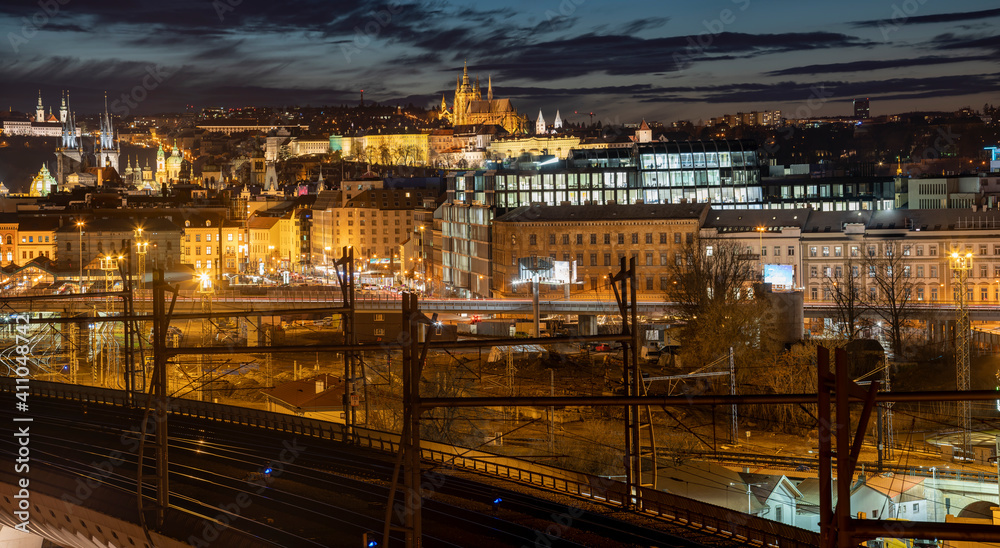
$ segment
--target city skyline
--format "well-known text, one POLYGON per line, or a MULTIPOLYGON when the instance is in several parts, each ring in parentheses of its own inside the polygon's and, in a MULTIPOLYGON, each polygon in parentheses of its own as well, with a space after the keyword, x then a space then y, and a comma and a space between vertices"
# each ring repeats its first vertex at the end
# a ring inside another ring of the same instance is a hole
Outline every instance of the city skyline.
POLYGON ((364 88, 366 100, 436 108, 443 93, 451 103, 455 79, 468 61, 470 75, 492 80, 497 95, 512 98, 519 111, 533 118, 541 108, 548 118, 558 109, 569 122, 588 121, 588 112, 605 123, 685 119, 696 121, 740 110, 782 110, 787 118, 849 115, 854 97, 871 97, 873 115, 916 110, 950 110, 994 101, 998 75, 993 60, 1000 49, 1000 40, 989 25, 1000 13, 987 1, 967 1, 947 12, 917 0, 876 4, 847 1, 832 13, 827 7, 779 1, 731 0, 708 6, 680 6, 655 12, 602 0, 570 0, 539 4, 514 0, 492 4, 488 9, 471 2, 345 3, 301 2, 286 7, 254 1, 175 2, 167 5, 106 2, 94 7, 55 1, 0 6, 0 24, 7 52, 0 64, 0 106, 30 113, 41 88, 46 107, 58 108, 60 89, 70 89, 74 109, 84 114, 102 109, 105 89, 117 116, 210 107, 356 104, 364 88))

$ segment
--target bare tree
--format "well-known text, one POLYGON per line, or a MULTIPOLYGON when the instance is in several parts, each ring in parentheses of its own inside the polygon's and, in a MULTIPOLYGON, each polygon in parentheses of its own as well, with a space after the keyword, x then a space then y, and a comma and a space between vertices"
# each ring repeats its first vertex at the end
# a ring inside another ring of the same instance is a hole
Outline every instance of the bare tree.
POLYGON ((734 240, 714 239, 688 245, 681 256, 676 257, 673 265, 669 268, 672 280, 667 290, 668 300, 677 303, 678 314, 685 324, 682 330, 682 355, 690 365, 703 365, 712 361, 730 346, 740 349, 770 344, 773 321, 770 303, 760 291, 754 291, 753 283, 758 279, 756 268, 758 257, 747 253, 746 248, 734 240))
POLYGON ((867 243, 864 263, 867 271, 869 295, 873 309, 887 326, 893 353, 897 356, 902 355, 905 324, 909 321, 912 311, 911 301, 914 283, 911 274, 910 256, 911 246, 902 242, 891 241, 881 244, 867 243))
POLYGON ((864 266, 861 261, 849 256, 844 264, 834 266, 824 277, 824 292, 830 295, 836 308, 836 317, 840 334, 850 341, 857 339, 870 325, 871 304, 868 299, 868 293, 865 287, 862 269, 864 266))

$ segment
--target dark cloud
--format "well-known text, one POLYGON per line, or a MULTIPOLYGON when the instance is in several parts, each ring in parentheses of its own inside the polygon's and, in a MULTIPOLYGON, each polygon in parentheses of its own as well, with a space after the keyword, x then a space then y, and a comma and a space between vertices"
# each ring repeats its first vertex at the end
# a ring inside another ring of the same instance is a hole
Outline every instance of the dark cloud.
POLYGON ((946 33, 935 37, 926 45, 930 48, 943 50, 976 49, 988 51, 996 53, 1000 53, 1000 35, 995 34, 983 35, 963 36, 950 33, 946 33))
POLYGON ((992 56, 978 55, 980 56, 956 57, 931 56, 916 58, 885 60, 869 60, 827 64, 819 64, 796 67, 767 72, 766 76, 780 76, 864 72, 878 70, 948 64, 971 61, 992 61, 992 56))
POLYGON ((980 20, 980 19, 1000 16, 1000 9, 990 9, 970 12, 959 12, 918 16, 917 15, 907 17, 907 14, 901 11, 899 17, 892 19, 873 20, 859 21, 851 23, 854 27, 879 27, 884 25, 909 24, 921 24, 944 23, 969 20, 980 20))
POLYGON ((968 95, 984 92, 994 92, 1000 82, 1000 74, 966 75, 960 78, 950 76, 888 79, 853 82, 835 81, 825 81, 810 83, 787 81, 772 83, 739 83, 704 86, 669 87, 655 88, 643 93, 633 94, 638 101, 658 103, 663 102, 750 103, 805 103, 812 98, 820 98, 824 101, 862 97, 870 97, 882 100, 911 99, 968 95))
POLYGON ((753 34, 724 32, 717 35, 699 35, 657 38, 645 38, 623 35, 606 35, 590 33, 574 37, 531 44, 510 44, 506 47, 487 52, 478 59, 478 63, 492 68, 507 79, 522 78, 537 80, 547 80, 601 73, 612 75, 645 75, 678 71, 698 62, 725 60, 787 52, 871 46, 871 42, 853 36, 826 32, 769 34, 753 34))
POLYGON ((634 34, 649 29, 653 29, 661 27, 665 25, 670 21, 670 17, 651 17, 643 19, 638 19, 624 25, 620 32, 623 34, 634 34))

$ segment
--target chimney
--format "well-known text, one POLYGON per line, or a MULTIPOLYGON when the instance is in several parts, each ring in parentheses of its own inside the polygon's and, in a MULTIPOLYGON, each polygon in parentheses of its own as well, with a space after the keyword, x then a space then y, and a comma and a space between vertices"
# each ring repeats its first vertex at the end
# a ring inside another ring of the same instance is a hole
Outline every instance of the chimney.
POLYGON ((321 377, 317 377, 315 381, 315 389, 317 394, 322 393, 325 389, 325 384, 324 379, 321 375, 321 377))

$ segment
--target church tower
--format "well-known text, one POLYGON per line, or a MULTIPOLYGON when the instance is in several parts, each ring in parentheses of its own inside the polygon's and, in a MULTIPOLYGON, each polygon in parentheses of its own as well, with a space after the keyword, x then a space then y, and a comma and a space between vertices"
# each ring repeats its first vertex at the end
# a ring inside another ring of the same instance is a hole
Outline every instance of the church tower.
POLYGON ((67 102, 66 93, 64 89, 62 96, 61 105, 59 111, 59 122, 65 125, 67 118, 67 102))
POLYGON ((115 169, 116 172, 120 172, 119 156, 120 152, 115 136, 110 114, 108 111, 107 96, 105 92, 105 111, 100 118, 100 123, 99 138, 95 152, 97 159, 96 166, 103 168, 110 167, 115 169))
POLYGON ((45 122, 45 110, 42 103, 41 91, 39 90, 38 100, 36 108, 36 112, 34 120, 36 122, 45 122))
POLYGON ((557 110, 556 116, 554 121, 553 124, 553 129, 558 131, 558 130, 562 129, 563 125, 563 122, 561 118, 559 110, 557 110))
POLYGON ((158 186, 166 183, 167 176, 166 167, 166 157, 161 143, 159 146, 156 156, 155 171, 155 180, 158 186))
POLYGON ((538 117, 536 121, 535 134, 542 134, 546 133, 546 125, 541 109, 539 111, 538 117))

